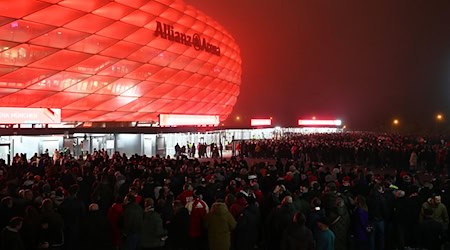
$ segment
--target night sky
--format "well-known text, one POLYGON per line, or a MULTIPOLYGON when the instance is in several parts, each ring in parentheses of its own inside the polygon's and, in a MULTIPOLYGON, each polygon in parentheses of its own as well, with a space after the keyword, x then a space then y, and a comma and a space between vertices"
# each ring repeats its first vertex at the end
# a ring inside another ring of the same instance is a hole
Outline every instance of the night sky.
POLYGON ((273 117, 275 125, 295 126, 298 118, 340 118, 352 130, 389 130, 394 118, 398 118, 404 128, 430 130, 436 127, 436 113, 442 113, 447 119, 445 125, 450 124, 450 8, 450 1, 394 1, 390 0, 368 1, 354 0, 350 1, 322 0, 313 1, 295 0, 184 0, 189 4, 206 13, 226 28, 234 37, 241 50, 243 75, 240 95, 233 111, 225 125, 248 124, 251 117, 273 117), (236 121, 235 116, 241 116, 241 121, 236 121))

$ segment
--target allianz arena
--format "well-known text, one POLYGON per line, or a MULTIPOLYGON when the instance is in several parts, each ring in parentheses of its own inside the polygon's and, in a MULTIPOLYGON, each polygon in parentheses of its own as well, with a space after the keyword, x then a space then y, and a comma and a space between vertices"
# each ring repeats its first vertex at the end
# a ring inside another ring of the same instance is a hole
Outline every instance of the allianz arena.
POLYGON ((231 35, 214 20, 195 8, 179 0, 16 0, 0 2, 0 107, 55 108, 61 109, 62 122, 107 122, 111 121, 126 122, 136 121, 147 122, 157 121, 159 114, 217 115, 223 121, 231 112, 239 94, 241 79, 241 61, 239 48, 231 35))

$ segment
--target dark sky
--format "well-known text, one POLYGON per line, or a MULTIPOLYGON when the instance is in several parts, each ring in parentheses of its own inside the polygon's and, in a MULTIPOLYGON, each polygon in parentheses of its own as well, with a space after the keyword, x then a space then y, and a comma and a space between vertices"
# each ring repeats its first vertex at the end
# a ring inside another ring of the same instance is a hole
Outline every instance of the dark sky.
POLYGON ((402 127, 433 128, 436 114, 440 112, 450 121, 450 10, 450 1, 386 0, 369 1, 353 0, 349 1, 323 0, 185 0, 223 25, 234 37, 241 50, 242 64, 242 78, 241 91, 236 105, 226 124, 233 124, 235 117, 239 115, 246 126, 251 117, 267 117, 272 116, 276 125, 293 126, 299 117, 341 118, 349 128, 369 130, 389 128, 394 117, 400 119, 402 127))

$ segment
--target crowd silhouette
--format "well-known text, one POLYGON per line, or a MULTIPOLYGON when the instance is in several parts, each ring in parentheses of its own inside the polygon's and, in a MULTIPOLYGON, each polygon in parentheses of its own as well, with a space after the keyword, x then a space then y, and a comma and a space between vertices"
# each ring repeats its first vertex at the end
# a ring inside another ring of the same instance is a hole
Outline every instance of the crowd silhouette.
POLYGON ((448 244, 448 208, 450 201, 450 182, 447 178, 450 165, 450 154, 446 138, 432 138, 371 133, 338 133, 334 134, 291 135, 275 140, 244 140, 237 142, 235 156, 230 158, 220 157, 218 153, 209 156, 196 149, 170 156, 125 155, 117 151, 111 156, 103 149, 75 157, 66 152, 50 156, 48 152, 30 157, 18 153, 9 165, 0 159, 0 245, 3 250, 68 249, 98 249, 239 250, 262 249, 272 250, 325 249, 440 249, 448 244), (202 159, 197 158, 199 151, 202 159))

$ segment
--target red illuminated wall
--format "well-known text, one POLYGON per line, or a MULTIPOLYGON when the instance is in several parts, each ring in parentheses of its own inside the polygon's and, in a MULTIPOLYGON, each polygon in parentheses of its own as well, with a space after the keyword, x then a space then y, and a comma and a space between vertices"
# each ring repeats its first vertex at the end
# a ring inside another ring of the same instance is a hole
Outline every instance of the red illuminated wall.
POLYGON ((179 0, 0 0, 0 107, 39 107, 62 108, 62 121, 157 121, 158 113, 218 115, 222 121, 230 114, 238 96, 241 79, 241 61, 239 49, 231 35, 215 21, 201 12, 179 0), (220 53, 212 53, 203 48, 170 40, 156 33, 158 22, 172 27, 173 31, 188 36, 198 35, 200 39, 220 49, 220 53))

